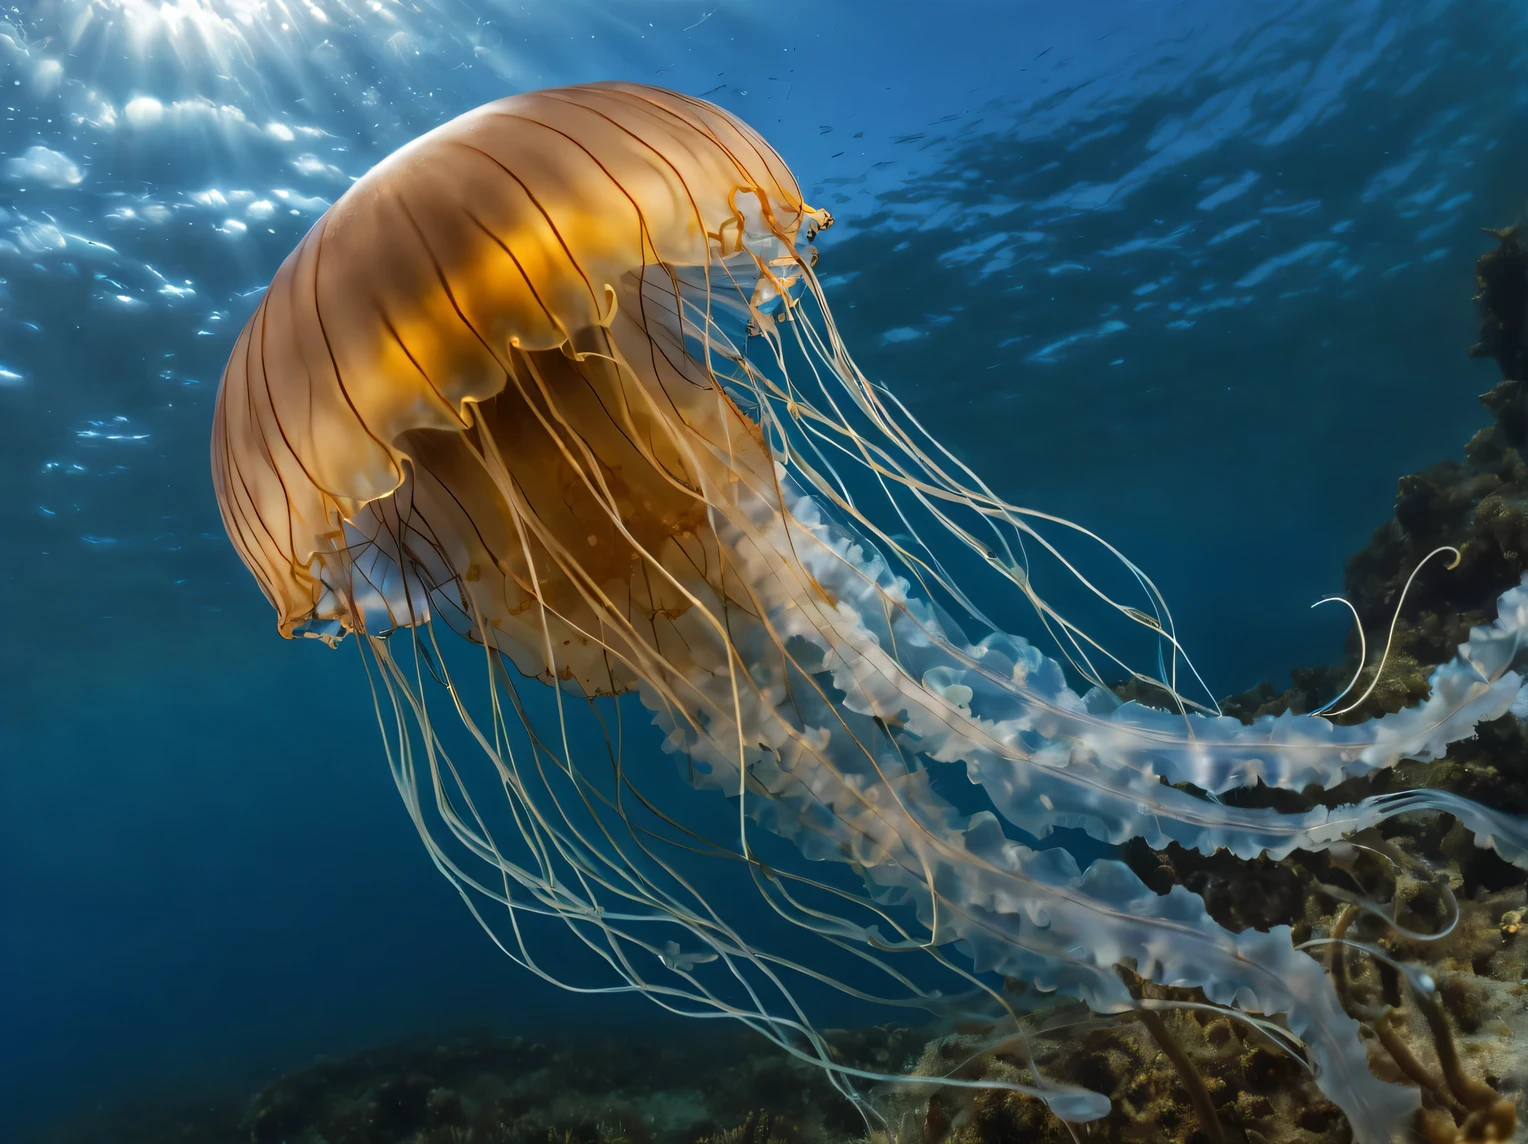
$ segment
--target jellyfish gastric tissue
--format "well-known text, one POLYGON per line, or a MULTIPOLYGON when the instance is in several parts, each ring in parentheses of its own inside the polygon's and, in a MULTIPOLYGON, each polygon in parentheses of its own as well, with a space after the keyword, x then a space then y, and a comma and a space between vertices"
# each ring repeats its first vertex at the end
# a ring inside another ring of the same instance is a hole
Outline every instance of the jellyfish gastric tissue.
MULTIPOLYGON (((1254 783, 1297 790, 1440 754, 1518 700, 1528 586, 1505 593, 1495 625, 1475 629, 1417 707, 1352 726, 1292 713, 1244 725, 1180 695, 1190 671, 1161 596, 1141 569, 1079 525, 1004 501, 856 366, 832 321, 810 243, 833 219, 805 204, 791 170, 759 135, 722 108, 661 89, 614 82, 516 95, 466 113, 396 152, 348 190, 286 259, 234 347, 220 389, 212 440, 213 479, 227 532, 277 613, 280 633, 359 645, 395 782, 430 855, 504 952, 532 974, 580 989, 638 991, 677 1013, 737 1018, 827 1071, 852 1100, 869 1074, 836 1062, 796 994, 799 980, 897 1004, 931 1007, 951 991, 922 983, 922 964, 980 994, 999 975, 1079 997, 1100 1014, 1139 1006, 1115 967, 1203 994, 1242 1018, 1276 1017, 1363 1142, 1385 1141, 1417 1104, 1416 1091, 1378 1079, 1323 967, 1282 928, 1231 933, 1188 890, 1153 893, 1121 862, 1021 844, 1067 826, 1110 844, 1136 839, 1251 857, 1341 846, 1350 834, 1404 811, 1449 811, 1510 862, 1528 864, 1524 824, 1442 791, 1410 791, 1300 814, 1228 806, 1214 796, 1254 783), (1037 587, 1041 564, 1069 578, 1073 596, 1158 645, 1163 708, 1120 702, 1101 683, 1125 664, 1037 587), (708 861, 744 869, 754 910, 832 951, 822 962, 764 948, 693 872, 708 861), (656 767, 676 764, 685 783, 717 792, 716 838, 685 825, 648 790, 656 767), (987 620, 972 581, 984 577, 1030 609, 1052 655, 987 620), (555 922, 608 978, 563 982, 561 959, 535 942, 555 922), (1085 573, 1066 546, 1081 545, 1122 569, 1133 599, 1085 573)), ((1031 1092, 1073 1123, 1105 1115, 1107 1097, 1036 1074, 1030 1084, 972 1080, 1031 1092)))

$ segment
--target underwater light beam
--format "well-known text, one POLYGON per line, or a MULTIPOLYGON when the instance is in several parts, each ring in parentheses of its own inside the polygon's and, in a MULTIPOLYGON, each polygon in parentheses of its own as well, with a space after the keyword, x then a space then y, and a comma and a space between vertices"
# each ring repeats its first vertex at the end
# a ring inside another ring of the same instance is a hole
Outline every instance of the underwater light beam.
MULTIPOLYGON (((103 27, 121 30, 134 54, 142 58, 161 42, 171 45, 184 60, 199 54, 224 65, 238 58, 252 59, 252 36, 270 42, 299 42, 308 33, 328 27, 332 22, 326 8, 317 3, 288 4, 283 0, 78 0, 72 19, 65 23, 72 45, 92 31, 103 27)), ((359 15, 341 0, 323 0, 349 19, 359 15)), ((369 6, 377 18, 388 19, 391 5, 375 0, 369 6)))
MULTIPOLYGON (((308 95, 334 95, 334 82, 348 70, 396 63, 401 56, 459 63, 464 58, 481 62, 502 78, 512 78, 545 65, 505 44, 505 30, 532 27, 544 38, 561 26, 621 28, 627 19, 617 10, 586 0, 532 0, 511 5, 504 0, 252 0, 40 0, 28 24, 40 45, 57 41, 114 73, 123 59, 151 69, 135 77, 153 86, 167 84, 180 96, 221 94, 230 79, 252 96, 262 96, 273 73, 293 82, 308 95), (174 60, 168 71, 151 70, 174 60), (322 60, 312 54, 322 47, 322 60)), ((77 77, 98 85, 109 78, 105 74, 77 77)))

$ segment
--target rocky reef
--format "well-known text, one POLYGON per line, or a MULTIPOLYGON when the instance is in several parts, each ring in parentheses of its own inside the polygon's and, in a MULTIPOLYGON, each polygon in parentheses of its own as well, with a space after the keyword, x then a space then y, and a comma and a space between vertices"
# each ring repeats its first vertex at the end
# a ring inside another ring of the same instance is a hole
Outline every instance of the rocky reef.
POLYGON ((859 1115, 832 1094, 820 1072, 762 1051, 762 1042, 739 1030, 634 1046, 630 1039, 586 1040, 561 1044, 494 1038, 415 1049, 401 1048, 317 1064, 276 1081, 253 1100, 241 1125, 250 1144, 689 1144, 708 1140, 720 1144, 806 1144, 849 1137, 863 1130, 859 1115))
MULTIPOLYGON (((822 1071, 785 1058, 762 1038, 739 1028, 692 1028, 687 1024, 668 1038, 587 1035, 547 1041, 483 1034, 440 1042, 386 1046, 342 1057, 324 1058, 280 1077, 249 1100, 208 1108, 206 1099, 162 1100, 96 1112, 45 1135, 38 1144, 403 1144, 827 1144, 864 1137, 864 1119, 827 1084, 822 1071)), ((924 1036, 904 1029, 874 1028, 831 1034, 843 1058, 871 1067, 900 1069, 919 1052, 924 1036)))
POLYGON ((1528 292, 1528 254, 1520 246, 1520 226, 1487 231, 1500 241, 1498 248, 1480 257, 1476 265, 1478 292, 1475 298, 1479 313, 1479 340, 1469 350, 1471 357, 1491 357, 1496 361, 1504 378, 1521 380, 1528 376, 1528 292))

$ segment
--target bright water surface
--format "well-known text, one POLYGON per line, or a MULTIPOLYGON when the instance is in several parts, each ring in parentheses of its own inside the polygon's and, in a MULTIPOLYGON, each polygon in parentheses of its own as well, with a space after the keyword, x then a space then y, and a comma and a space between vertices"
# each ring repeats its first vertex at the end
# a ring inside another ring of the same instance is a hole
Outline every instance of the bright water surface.
MULTIPOLYGON (((1340 584, 1343 561, 1389 513, 1397 475, 1458 451, 1484 418, 1474 398, 1495 376, 1463 355, 1473 336, 1471 262, 1528 196, 1528 46, 1520 6, 1500 0, 1081 0, 553 2, 186 0, 31 0, 0 14, 0 547, 0 1137, 122 1093, 206 1084, 245 1093, 316 1054, 483 1023, 516 1032, 657 1020, 649 1006, 551 993, 503 961, 427 862, 387 777, 355 652, 277 639, 270 611, 223 536, 206 471, 208 429, 217 381, 232 340, 282 257, 351 180, 408 138, 476 104, 520 90, 608 77, 659 83, 715 100, 758 126, 841 223, 819 244, 841 331, 865 368, 1010 499, 1079 519, 1119 544, 1157 578, 1211 687, 1223 694, 1339 654, 1344 616, 1307 607, 1340 584)), ((1021 609, 991 601, 1016 631, 1029 631, 1021 609)))

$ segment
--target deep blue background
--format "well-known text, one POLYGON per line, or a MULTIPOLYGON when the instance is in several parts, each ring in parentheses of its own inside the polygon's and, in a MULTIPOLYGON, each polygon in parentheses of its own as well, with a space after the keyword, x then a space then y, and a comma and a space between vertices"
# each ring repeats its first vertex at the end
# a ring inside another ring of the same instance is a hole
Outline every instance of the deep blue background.
MULTIPOLYGON (((792 3, 435 5, 428 19, 392 6, 368 22, 282 28, 259 0, 186 8, 254 18, 153 25, 143 4, 72 0, 11 13, 0 44, 5 116, 0 138, 0 603, 0 1107, 7 1124, 29 1124, 139 1088, 224 1084, 239 1092, 318 1053, 482 1023, 520 1032, 656 1019, 647 1006, 576 999, 538 985, 503 962, 428 863, 391 789, 354 652, 279 641, 268 609, 222 537, 206 474, 206 435, 221 361, 265 280, 328 200, 394 145, 470 106, 515 90, 602 77, 654 81, 715 99, 759 126, 842 223, 819 244, 838 322, 861 363, 1004 494, 1091 525, 1137 558, 1167 593, 1202 671, 1221 694, 1337 653, 1343 616, 1306 610, 1316 595, 1340 588, 1342 561, 1389 512, 1397 475, 1459 450, 1484 417, 1474 399, 1495 377, 1472 361, 1471 262, 1528 196, 1528 39, 1510 2, 1356 2, 792 3)), ((1024 631, 1025 614, 998 598, 994 608, 1024 631)))

